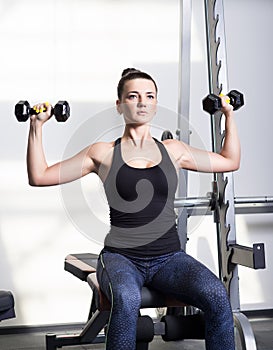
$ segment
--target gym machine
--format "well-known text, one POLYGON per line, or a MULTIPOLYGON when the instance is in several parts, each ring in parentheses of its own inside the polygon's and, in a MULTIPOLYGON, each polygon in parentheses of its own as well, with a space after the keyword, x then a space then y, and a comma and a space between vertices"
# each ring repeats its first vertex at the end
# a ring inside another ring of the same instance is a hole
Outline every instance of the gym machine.
MULTIPOLYGON (((264 247, 263 243, 254 244, 252 248, 246 247, 236 244, 235 205, 234 198, 233 173, 217 173, 213 175, 217 194, 218 192, 214 217, 216 225, 218 244, 219 268, 219 276, 225 285, 229 295, 234 317, 235 325, 241 340, 242 349, 252 350, 257 349, 254 335, 250 324, 246 316, 240 312, 239 280, 238 275, 238 265, 240 264, 253 268, 265 268, 264 247), (256 267, 252 262, 258 260, 256 267)), ((225 30, 224 23, 223 0, 205 0, 206 35, 207 41, 207 53, 210 93, 218 95, 223 91, 228 91, 228 81, 226 55, 225 30)), ((211 117, 212 143, 212 150, 219 153, 221 148, 224 132, 221 128, 221 121, 222 113, 217 111, 211 117)))
MULTIPOLYGON (((242 246, 236 243, 236 235, 235 216, 236 204, 239 211, 239 205, 247 211, 246 205, 255 204, 255 199, 235 199, 233 187, 233 173, 214 173, 213 189, 206 199, 208 206, 214 210, 214 220, 216 225, 219 267, 219 277, 224 284, 228 292, 234 316, 235 325, 240 337, 242 349, 253 350, 257 348, 253 332, 249 322, 245 315, 240 312, 238 265, 242 265, 257 269, 261 269, 265 267, 264 244, 260 243, 254 244, 252 248, 242 246)), ((203 108, 211 114, 212 151, 220 153, 225 134, 221 127, 221 123, 222 113, 219 104, 219 96, 222 91, 228 91, 228 84, 225 35, 223 5, 223 0, 204 0, 205 8, 208 71, 210 95, 203 100, 203 108)), ((181 103, 186 100, 185 105, 182 105, 179 114, 184 118, 189 116, 188 100, 189 82, 180 83, 181 88, 186 85, 186 89, 181 89, 181 103)), ((243 97, 238 91, 232 90, 228 95, 235 110, 244 104, 243 97), (237 99, 241 100, 240 104, 235 103, 237 99)), ((191 1, 181 1, 184 6, 184 11, 181 16, 187 21, 191 16, 191 8, 189 4, 191 1)), ((181 43, 190 42, 190 24, 182 32, 181 43)), ((189 128, 188 127, 182 136, 179 128, 177 132, 178 138, 188 143, 189 128)), ((189 64, 182 70, 181 80, 185 79, 189 79, 189 76, 184 77, 183 72, 190 71, 189 62, 189 57, 184 58, 184 65, 189 64)), ((272 200, 263 199, 256 199, 259 203, 268 204, 272 204, 272 200)), ((181 233, 185 232, 185 218, 182 217, 182 227, 181 233)), ((176 202, 178 206, 183 205, 183 199, 179 198, 176 202)), ((192 203, 190 207, 198 207, 201 203, 196 202, 196 205, 192 203)), ((183 237, 181 241, 185 242, 187 238, 183 237)), ((187 216, 187 212, 185 212, 181 215, 187 216)), ((184 122, 183 128, 188 126, 184 122)), ((205 201, 201 199, 203 206, 205 201)))

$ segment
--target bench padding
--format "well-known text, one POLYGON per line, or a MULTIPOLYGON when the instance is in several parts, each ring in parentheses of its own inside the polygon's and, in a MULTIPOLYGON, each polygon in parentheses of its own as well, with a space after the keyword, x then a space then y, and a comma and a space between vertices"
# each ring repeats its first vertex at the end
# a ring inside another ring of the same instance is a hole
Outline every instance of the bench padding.
POLYGON ((83 281, 87 281, 87 276, 91 273, 97 272, 96 271, 98 255, 96 254, 86 253, 84 254, 72 254, 68 255, 65 259, 65 264, 64 269, 83 281))
POLYGON ((0 290, 0 321, 6 319, 13 318, 15 317, 14 304, 14 298, 11 292, 10 291, 6 291, 0 290))

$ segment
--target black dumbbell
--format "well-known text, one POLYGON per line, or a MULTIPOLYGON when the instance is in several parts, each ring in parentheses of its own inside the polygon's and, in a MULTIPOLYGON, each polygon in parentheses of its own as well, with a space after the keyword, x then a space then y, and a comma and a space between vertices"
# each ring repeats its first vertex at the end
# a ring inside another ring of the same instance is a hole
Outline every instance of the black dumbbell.
MULTIPOLYGON (((20 122, 24 122, 28 120, 30 116, 30 115, 34 115, 39 113, 33 109, 30 105, 28 101, 20 100, 15 106, 15 115, 18 121, 20 122)), ((56 105, 51 110, 51 116, 54 115, 56 120, 59 122, 64 122, 69 118, 70 114, 70 107, 67 101, 58 101, 56 105)))
MULTIPOLYGON (((202 102, 203 105, 203 109, 207 112, 211 114, 214 114, 222 108, 221 98, 218 96, 214 94, 210 94, 204 98, 202 102)), ((231 90, 227 95, 230 99, 229 103, 233 106, 233 110, 237 110, 244 105, 244 98, 243 94, 236 90, 231 90)))

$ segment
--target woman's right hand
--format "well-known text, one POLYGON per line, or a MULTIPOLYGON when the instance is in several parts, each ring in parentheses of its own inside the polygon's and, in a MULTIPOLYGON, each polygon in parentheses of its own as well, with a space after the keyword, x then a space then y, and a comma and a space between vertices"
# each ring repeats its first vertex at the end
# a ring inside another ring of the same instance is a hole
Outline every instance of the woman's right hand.
POLYGON ((39 103, 33 106, 34 111, 37 113, 30 116, 30 118, 31 122, 35 122, 37 121, 43 124, 44 123, 49 120, 52 116, 52 109, 53 107, 47 102, 43 103, 39 103))

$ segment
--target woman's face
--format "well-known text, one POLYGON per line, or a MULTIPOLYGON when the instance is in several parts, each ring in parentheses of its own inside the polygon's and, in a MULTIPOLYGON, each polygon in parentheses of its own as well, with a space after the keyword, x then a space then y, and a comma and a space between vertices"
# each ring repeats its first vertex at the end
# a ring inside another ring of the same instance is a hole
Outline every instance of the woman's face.
POLYGON ((145 124, 150 122, 154 116, 156 112, 157 108, 157 96, 156 89, 154 84, 151 80, 139 78, 140 79, 129 80, 125 82, 121 100, 117 100, 117 109, 120 114, 123 114, 126 124, 145 124))

